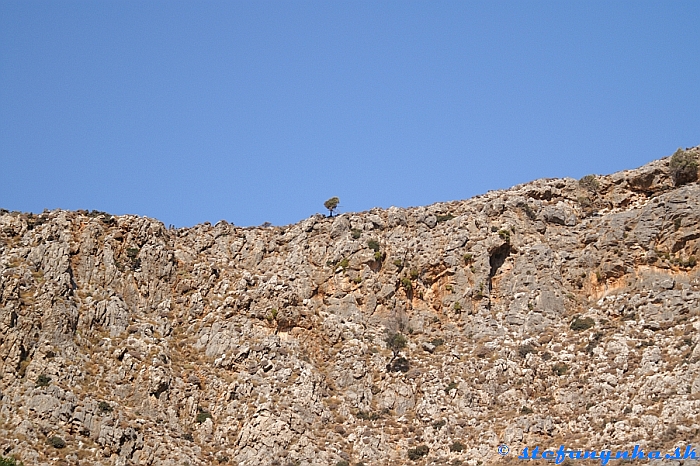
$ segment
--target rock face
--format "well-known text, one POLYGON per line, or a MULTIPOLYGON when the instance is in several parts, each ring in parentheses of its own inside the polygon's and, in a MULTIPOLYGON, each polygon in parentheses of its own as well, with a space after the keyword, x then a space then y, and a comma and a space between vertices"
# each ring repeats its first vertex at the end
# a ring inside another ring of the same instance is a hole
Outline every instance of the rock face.
POLYGON ((673 186, 667 157, 634 170, 594 178, 541 180, 465 200, 409 209, 378 209, 328 218, 318 215, 286 227, 240 228, 224 222, 171 230, 151 218, 53 210, 39 215, 2 212, 0 222, 0 455, 15 457, 26 465, 288 465, 521 464, 514 453, 527 446, 624 449, 636 445, 669 451, 700 439, 700 266, 700 183, 673 186), (501 458, 495 449, 501 443, 509 444, 511 455, 501 458))

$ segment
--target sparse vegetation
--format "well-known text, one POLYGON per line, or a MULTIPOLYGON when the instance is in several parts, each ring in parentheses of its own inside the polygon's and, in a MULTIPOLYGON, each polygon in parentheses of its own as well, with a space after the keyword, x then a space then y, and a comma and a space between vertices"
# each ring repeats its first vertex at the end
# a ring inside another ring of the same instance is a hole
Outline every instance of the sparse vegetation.
POLYGON ((691 182, 698 180, 698 161, 696 156, 679 148, 672 156, 669 165, 671 176, 675 186, 679 186, 691 182))
POLYGON ((362 233, 361 230, 357 229, 352 229, 351 231, 351 235, 353 239, 358 239, 360 238, 362 233))
POLYGON ((472 264, 474 262, 474 258, 473 254, 469 253, 465 253, 467 254, 464 254, 463 259, 466 265, 472 264))
POLYGON ((580 316, 576 316, 573 320, 570 325, 571 330, 578 331, 588 330, 595 325, 595 320, 589 317, 581 318, 580 316))
POLYGON ((450 451, 453 452, 462 452, 466 447, 464 444, 459 441, 454 441, 450 446, 450 451))
POLYGON ((528 354, 532 353, 536 353, 537 351, 533 345, 528 343, 528 344, 523 345, 518 348, 518 353, 521 358, 525 358, 528 354))
POLYGON ((272 308, 274 309, 271 309, 266 318, 268 322, 272 323, 272 322, 276 321, 279 312, 277 308, 272 308))
POLYGON ((329 210, 329 216, 333 218, 333 211, 338 207, 339 203, 339 198, 337 197, 333 197, 324 202, 324 207, 329 210))
POLYGON ((448 214, 442 215, 436 215, 437 222, 439 223, 447 221, 455 218, 455 216, 449 213, 448 214))
POLYGON ((596 176, 591 174, 592 175, 587 175, 581 178, 578 182, 580 187, 592 193, 596 193, 599 189, 600 186, 596 176))
POLYGON ((49 385, 51 381, 51 377, 48 376, 44 374, 42 374, 38 376, 35 386, 38 387, 45 387, 49 385))
POLYGON ((510 243, 511 237, 510 239, 511 233, 510 231, 505 229, 502 229, 498 231, 499 237, 505 241, 506 243, 510 243))
POLYGON ((57 436, 53 436, 48 439, 48 443, 52 446, 57 449, 61 449, 66 447, 66 442, 61 438, 57 436))
POLYGON ((408 450, 408 458, 414 461, 426 456, 429 452, 429 446, 423 444, 408 450))
POLYGON ((585 209, 589 209, 593 207, 593 203, 591 199, 587 196, 579 196, 578 195, 577 200, 581 206, 585 209))
POLYGON ((23 466, 23 463, 19 462, 19 464, 16 459, 11 457, 10 458, 6 458, 2 456, 0 456, 0 466, 23 466))
POLYGON ((373 239, 372 239, 367 242, 367 246, 372 250, 376 252, 379 252, 380 250, 380 246, 379 242, 373 239))
POLYGON ((412 283, 410 279, 406 277, 404 277, 400 279, 400 283, 407 293, 408 292, 412 291, 413 288, 412 283))
POLYGON ((390 331, 385 339, 385 342, 390 350, 396 355, 398 352, 406 347, 408 342, 405 336, 399 332, 393 333, 390 331))
POLYGON ((201 408, 198 408, 198 412, 196 418, 196 422, 200 424, 204 423, 207 419, 211 419, 212 418, 211 413, 201 408))
POLYGON ((100 401, 98 404, 98 408, 99 410, 102 414, 109 413, 113 411, 113 408, 108 402, 104 401, 100 401))
POLYGON ((559 363, 555 363, 552 367, 553 371, 557 376, 561 376, 566 374, 567 373, 569 369, 568 365, 564 363, 558 362, 559 363))

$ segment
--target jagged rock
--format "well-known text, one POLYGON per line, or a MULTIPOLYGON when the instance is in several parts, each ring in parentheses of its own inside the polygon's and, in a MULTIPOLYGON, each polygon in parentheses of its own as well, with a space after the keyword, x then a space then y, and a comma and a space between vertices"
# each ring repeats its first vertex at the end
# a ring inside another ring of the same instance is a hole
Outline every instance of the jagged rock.
POLYGON ((587 448, 625 449, 632 444, 669 450, 700 436, 700 186, 697 182, 674 187, 666 158, 636 169, 596 178, 595 187, 569 179, 537 181, 465 200, 408 209, 388 208, 327 218, 319 214, 287 227, 241 228, 224 222, 170 230, 154 219, 55 210, 37 215, 0 212, 0 454, 15 456, 26 464, 169 465, 191 464, 328 465, 344 460, 351 463, 412 465, 408 450, 426 444, 425 464, 491 464, 500 442, 517 451, 525 446, 566 444, 571 437, 587 448), (61 450, 46 445, 54 435, 67 443, 61 450))

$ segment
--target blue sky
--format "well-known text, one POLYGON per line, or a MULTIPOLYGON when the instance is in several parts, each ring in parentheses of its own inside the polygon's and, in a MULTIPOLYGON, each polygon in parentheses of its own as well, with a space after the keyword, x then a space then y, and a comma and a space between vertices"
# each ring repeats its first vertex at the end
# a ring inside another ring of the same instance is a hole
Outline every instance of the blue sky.
POLYGON ((0 1, 0 208, 38 212, 45 208, 89 209, 146 215, 180 227, 224 219, 237 225, 290 224, 324 210, 323 202, 333 195, 341 198, 340 212, 361 211, 374 207, 413 206, 459 199, 543 177, 576 177, 633 168, 687 146, 700 145, 700 1, 485 1, 481 2, 413 1, 16 1, 0 1))

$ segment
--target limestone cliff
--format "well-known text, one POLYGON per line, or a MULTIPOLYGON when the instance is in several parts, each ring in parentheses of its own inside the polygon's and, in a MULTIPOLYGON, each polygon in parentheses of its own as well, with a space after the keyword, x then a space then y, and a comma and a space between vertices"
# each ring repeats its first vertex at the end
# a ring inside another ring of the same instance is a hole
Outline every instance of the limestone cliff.
MULTIPOLYGON (((464 200, 408 209, 380 209, 328 218, 318 215, 285 227, 241 228, 224 222, 174 230, 151 218, 56 210, 37 215, 1 211, 0 220, 0 455, 31 465, 396 465, 521 464, 512 453, 525 446, 607 448, 635 445, 669 449, 700 439, 700 266, 700 183, 673 183, 667 157, 634 170, 582 179, 544 179, 464 200), (500 458, 495 448, 505 442, 512 454, 500 458)), ((686 152, 697 157, 699 147, 686 152)))

